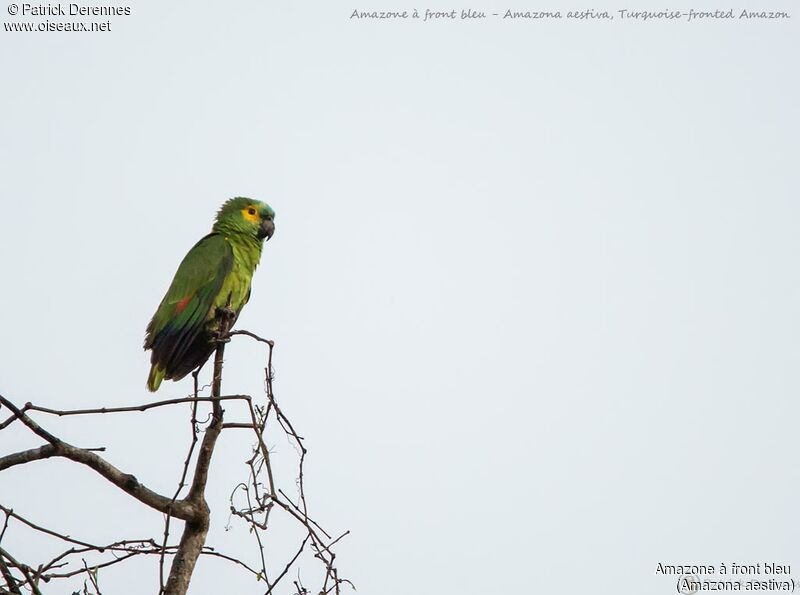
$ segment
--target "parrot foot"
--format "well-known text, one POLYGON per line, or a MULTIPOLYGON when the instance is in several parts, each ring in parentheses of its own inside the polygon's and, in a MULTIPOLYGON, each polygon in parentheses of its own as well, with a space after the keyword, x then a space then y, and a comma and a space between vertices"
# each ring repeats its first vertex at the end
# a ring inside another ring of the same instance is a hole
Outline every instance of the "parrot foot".
POLYGON ((236 313, 231 309, 227 307, 218 307, 216 310, 217 317, 230 321, 234 319, 236 313))
POLYGON ((213 330, 214 342, 218 344, 223 343, 229 343, 231 340, 231 338, 227 331, 223 332, 219 329, 214 331, 213 330))
POLYGON ((229 332, 236 317, 236 312, 228 307, 217 307, 216 312, 216 316, 219 327, 214 331, 215 341, 217 344, 230 342, 229 332))

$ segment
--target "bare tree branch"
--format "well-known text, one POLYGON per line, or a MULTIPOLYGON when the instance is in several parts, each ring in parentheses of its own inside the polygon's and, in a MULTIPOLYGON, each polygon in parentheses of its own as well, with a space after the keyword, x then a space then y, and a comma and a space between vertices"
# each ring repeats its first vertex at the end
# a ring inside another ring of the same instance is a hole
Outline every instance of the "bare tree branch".
POLYGON ((7 551, 0 547, 0 559, 4 558, 8 564, 16 568, 26 577, 27 581, 26 581, 31 590, 34 595, 41 595, 41 592, 38 587, 37 582, 31 577, 31 568, 26 565, 19 562, 12 557, 7 551))
POLYGON ((52 457, 57 455, 57 448, 50 444, 39 447, 23 451, 0 457, 0 471, 14 466, 52 457))
MULTIPOLYGON (((191 430, 191 440, 189 449, 183 465, 181 477, 177 488, 173 498, 175 502, 185 486, 190 463, 198 440, 197 435, 199 430, 197 417, 198 395, 199 391, 198 386, 198 378, 201 367, 193 372, 193 389, 194 401, 192 405, 192 413, 190 422, 191 430)), ((164 572, 164 568, 166 548, 168 540, 172 515, 168 513, 165 516, 165 520, 162 551, 159 560, 159 595, 163 594, 165 589, 164 572)))
MULTIPOLYGON (((0 456, 0 470, 52 457, 64 458, 87 466, 130 495, 164 515, 164 532, 159 544, 154 539, 122 540, 104 546, 77 539, 31 521, 0 504, 5 519, 0 535, 1 543, 12 520, 23 528, 66 542, 71 547, 35 567, 19 562, 0 547, 0 575, 7 589, 0 588, 0 595, 40 594, 39 583, 84 576, 83 595, 100 595, 98 571, 116 566, 136 556, 158 556, 160 594, 165 595, 185 595, 198 560, 203 556, 225 560, 266 582, 266 595, 272 595, 276 587, 304 559, 313 557, 322 563, 324 572, 318 594, 339 593, 342 585, 353 583, 339 577, 333 546, 350 533, 346 531, 334 539, 310 516, 304 482, 304 463, 308 451, 301 436, 279 406, 273 392, 273 342, 248 331, 228 331, 231 319, 223 308, 218 314, 220 321, 210 397, 202 397, 195 370, 193 396, 123 407, 104 407, 68 410, 60 410, 26 403, 21 409, 0 395, 0 405, 12 413, 0 425, 0 431, 17 421, 46 442, 40 447, 0 456), (30 417, 32 412, 61 417, 81 415, 133 413, 191 403, 191 440, 178 484, 171 498, 155 492, 140 483, 133 475, 125 473, 93 451, 102 449, 79 448, 62 440, 30 417), (231 492, 230 518, 243 519, 256 540, 260 571, 244 561, 216 550, 206 544, 210 521, 210 511, 205 496, 214 450, 220 435, 224 429, 252 430, 255 443, 250 457, 246 462, 249 476, 231 492), (257 405, 249 395, 221 395, 225 343, 239 334, 269 346, 265 374, 265 403, 257 405), (274 567, 278 577, 272 582, 268 576, 268 561, 265 554, 263 533, 267 530, 272 510, 285 512, 301 526, 305 534, 291 559, 285 565, 274 567), (296 449, 298 457, 296 484, 297 502, 288 496, 275 481, 269 448, 265 439, 269 427, 283 434, 296 449), (243 402, 247 407, 246 420, 224 422, 222 404, 226 400, 243 402), (185 521, 180 543, 168 544, 172 517, 185 521), (212 410, 207 421, 198 421, 198 404, 209 402, 212 410), (185 498, 179 498, 186 485, 192 459, 194 464, 191 482, 185 498), (173 556, 168 578, 164 580, 166 556, 173 556), (206 423, 201 441, 197 438, 206 423), (241 507, 234 503, 244 497, 241 507)), ((310 593, 303 584, 298 570, 294 585, 298 594, 310 593)))
POLYGON ((194 568, 204 546, 210 523, 210 511, 205 498, 205 489, 207 484, 211 460, 217 440, 222 430, 224 412, 220 401, 225 345, 229 340, 228 335, 234 314, 226 309, 217 309, 217 320, 219 325, 217 346, 215 354, 211 395, 213 412, 211 421, 205 433, 199 449, 192 483, 185 501, 190 503, 201 512, 196 518, 186 521, 179 546, 173 561, 164 591, 165 595, 184 595, 188 588, 194 568))
POLYGON ((192 502, 180 501, 173 503, 171 499, 157 493, 140 483, 134 475, 123 472, 98 455, 86 449, 78 448, 58 439, 43 429, 4 397, 0 396, 0 402, 14 411, 21 421, 38 435, 47 439, 50 444, 39 448, 9 455, 0 459, 0 471, 15 465, 51 457, 63 457, 82 464, 92 469, 121 489, 141 502, 164 514, 169 509, 173 515, 179 518, 189 520, 197 518, 200 512, 192 502))
POLYGON ((0 554, 0 572, 5 580, 6 584, 10 591, 9 592, 15 595, 22 595, 18 585, 18 581, 13 577, 3 556, 0 554))
MULTIPOLYGON (((143 404, 123 407, 105 408, 107 407, 71 410, 60 410, 43 407, 27 403, 22 411, 35 411, 58 416, 65 416, 138 412, 142 412, 165 406, 188 403, 211 402, 215 400, 213 397, 196 397, 190 397, 178 398, 143 404)), ((251 397, 247 395, 222 395, 216 401, 237 400, 251 401, 251 397)), ((11 416, 16 419, 16 415, 11 416)))

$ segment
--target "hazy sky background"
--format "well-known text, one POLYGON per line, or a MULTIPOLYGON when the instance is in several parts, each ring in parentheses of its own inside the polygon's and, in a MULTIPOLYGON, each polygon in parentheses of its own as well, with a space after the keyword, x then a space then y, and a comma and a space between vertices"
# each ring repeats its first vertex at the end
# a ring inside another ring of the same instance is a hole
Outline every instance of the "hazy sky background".
MULTIPOLYGON (((800 578, 798 551, 800 301, 798 17, 792 1, 733 6, 793 11, 791 21, 653 22, 354 22, 352 9, 411 9, 413 3, 139 2, 106 33, 0 33, 0 201, 0 256, 2 260, 0 392, 12 400, 56 407, 117 406, 148 401, 143 331, 185 252, 209 230, 217 206, 234 194, 264 199, 277 210, 275 237, 267 245, 239 326, 275 339, 276 397, 308 442, 307 489, 312 512, 331 532, 352 531, 339 547, 339 570, 368 595, 535 593, 672 593, 674 582, 653 575, 657 563, 783 562, 800 578)), ((92 541, 161 535, 161 517, 73 463, 51 459, 0 474, 0 502, 41 523, 92 541)), ((106 446, 109 460, 156 490, 172 493, 188 442, 187 411, 165 411, 85 420, 38 417, 51 431, 80 446, 106 446)), ((255 562, 254 542, 241 523, 226 532, 228 492, 245 477, 250 437, 233 431, 222 436, 213 464, 211 545, 255 562)), ((228 351, 225 391, 262 395, 263 349, 237 340, 228 351)), ((250 577, 220 561, 201 559, 190 593, 261 593, 250 577)), ((116 595, 158 592, 156 564, 141 560, 100 575, 105 592, 116 595)), ((567 10, 566 4, 434 4, 416 8, 567 10)), ((22 558, 38 556, 44 546, 17 527, 3 541, 22 558)), ((290 531, 280 525, 270 543, 273 573, 287 561, 290 531)), ((0 454, 37 445, 30 433, 0 432, 0 454)), ((188 381, 164 384, 157 398, 185 396, 188 381)), ((275 455, 291 461, 295 450, 274 435, 275 455)), ((319 568, 306 564, 302 577, 313 588, 319 568)), ((635 9, 691 8, 642 2, 635 9)), ((593 9, 633 8, 609 3, 593 9)))

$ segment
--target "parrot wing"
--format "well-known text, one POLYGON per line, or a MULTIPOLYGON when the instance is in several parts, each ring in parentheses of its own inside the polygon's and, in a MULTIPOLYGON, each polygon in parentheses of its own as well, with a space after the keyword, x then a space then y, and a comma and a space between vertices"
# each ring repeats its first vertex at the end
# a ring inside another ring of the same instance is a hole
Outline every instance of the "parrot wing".
POLYGON ((221 234, 212 233, 200 240, 187 254, 181 263, 165 296, 148 326, 144 345, 145 349, 152 349, 152 368, 168 371, 176 368, 197 337, 204 329, 226 278, 233 268, 234 256, 230 245, 221 234))

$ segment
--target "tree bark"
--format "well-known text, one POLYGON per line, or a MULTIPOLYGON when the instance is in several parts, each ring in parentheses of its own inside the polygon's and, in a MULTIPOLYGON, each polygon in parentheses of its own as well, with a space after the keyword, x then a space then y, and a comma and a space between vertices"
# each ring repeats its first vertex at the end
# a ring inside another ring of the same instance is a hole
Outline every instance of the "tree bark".
POLYGON ((187 593, 188 589, 195 566, 204 546, 209 528, 210 514, 206 504, 202 520, 198 522, 186 521, 177 554, 173 561, 164 593, 168 595, 183 595, 187 593))

